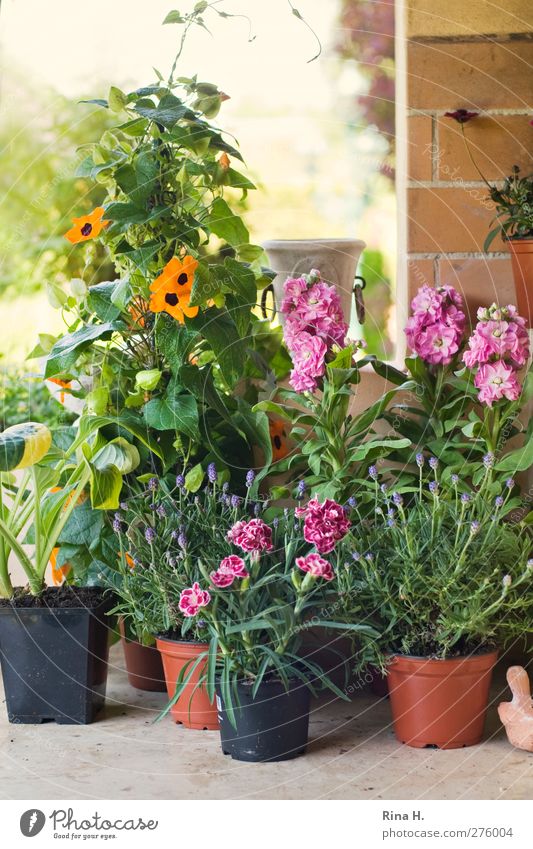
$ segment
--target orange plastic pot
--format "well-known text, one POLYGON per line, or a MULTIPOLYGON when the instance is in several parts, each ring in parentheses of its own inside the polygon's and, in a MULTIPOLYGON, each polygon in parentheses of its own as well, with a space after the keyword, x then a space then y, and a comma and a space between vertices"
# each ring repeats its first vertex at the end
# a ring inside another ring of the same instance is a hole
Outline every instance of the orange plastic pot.
POLYGON ((166 692, 166 685, 160 651, 154 646, 146 646, 135 640, 131 640, 126 637, 123 620, 121 618, 119 625, 127 672, 130 685, 137 689, 154 692, 166 692))
MULTIPOLYGON (((199 664, 178 700, 171 709, 171 714, 175 722, 180 723, 189 728, 201 730, 218 730, 219 726, 217 710, 215 703, 210 703, 206 689, 202 686, 194 689, 207 664, 199 664)), ((199 655, 207 651, 208 644, 185 642, 163 638, 156 638, 156 644, 161 654, 168 696, 172 698, 175 692, 177 680, 182 669, 188 663, 188 671, 199 655)))
POLYGON ((516 295, 516 303, 520 314, 526 318, 529 327, 532 327, 533 311, 533 239, 510 239, 508 243, 510 250, 512 266, 516 295))
POLYGON ((399 741, 416 748, 434 746, 443 749, 449 749, 475 745, 482 739, 492 673, 498 655, 495 651, 478 655, 444 660, 429 659, 398 655, 391 657, 388 669, 388 683, 395 734, 399 741))

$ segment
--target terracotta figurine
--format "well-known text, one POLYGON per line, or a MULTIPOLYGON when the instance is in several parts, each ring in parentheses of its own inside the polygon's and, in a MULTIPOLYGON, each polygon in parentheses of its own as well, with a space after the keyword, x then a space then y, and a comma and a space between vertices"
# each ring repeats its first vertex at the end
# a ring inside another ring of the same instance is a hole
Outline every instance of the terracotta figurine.
POLYGON ((533 753, 533 703, 528 675, 525 669, 519 666, 513 666, 507 670, 507 680, 513 695, 512 702, 502 702, 498 708, 498 712, 507 734, 510 743, 514 746, 533 753))

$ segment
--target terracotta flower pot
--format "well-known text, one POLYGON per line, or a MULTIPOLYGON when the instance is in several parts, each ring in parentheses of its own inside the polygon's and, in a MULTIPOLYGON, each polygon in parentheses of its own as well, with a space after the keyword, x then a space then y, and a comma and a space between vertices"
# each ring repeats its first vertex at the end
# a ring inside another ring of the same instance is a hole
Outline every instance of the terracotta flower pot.
POLYGON ((128 639, 125 634, 124 623, 120 619, 119 626, 129 683, 135 688, 145 691, 160 692, 166 692, 166 685, 161 656, 156 646, 145 646, 135 640, 128 639))
MULTIPOLYGON (((195 690, 194 688, 206 666, 201 664, 196 669, 190 681, 171 710, 171 714, 175 722, 180 723, 189 728, 201 730, 219 730, 219 725, 216 704, 210 702, 205 688, 201 687, 195 690)), ((174 696, 177 680, 181 670, 187 664, 192 665, 197 657, 208 649, 208 644, 186 642, 163 638, 156 638, 156 644, 161 654, 166 682, 167 693, 170 699, 174 696)))
POLYGON ((345 320, 349 323, 353 298, 354 280, 359 259, 363 250, 366 246, 363 241, 351 239, 304 239, 300 240, 270 240, 263 244, 273 269, 277 275, 273 282, 276 307, 278 311, 283 298, 283 287, 287 277, 298 277, 309 272, 314 268, 319 270, 327 283, 335 285, 340 297, 345 320))
POLYGON ((508 243, 510 248, 512 266, 516 295, 516 303, 520 314, 526 318, 529 327, 532 327, 533 309, 533 239, 510 239, 508 243))
POLYGON ((398 740, 412 747, 436 746, 443 749, 456 748, 478 744, 482 738, 492 672, 497 659, 497 651, 478 655, 444 660, 437 660, 398 655, 392 657, 388 669, 388 682, 395 734, 398 740))

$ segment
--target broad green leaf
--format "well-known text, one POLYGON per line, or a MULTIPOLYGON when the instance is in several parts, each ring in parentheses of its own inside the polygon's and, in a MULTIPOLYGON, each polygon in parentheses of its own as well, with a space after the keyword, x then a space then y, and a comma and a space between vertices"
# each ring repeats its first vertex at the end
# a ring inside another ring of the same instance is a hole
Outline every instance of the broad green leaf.
POLYGON ((144 117, 149 119, 170 129, 174 127, 179 120, 185 117, 189 117, 194 118, 194 114, 186 104, 185 104, 174 95, 169 93, 163 96, 156 107, 151 101, 139 101, 134 107, 135 111, 144 117))
POLYGON ((136 386, 145 391, 153 391, 158 385, 162 376, 162 372, 158 369, 150 369, 148 370, 143 370, 136 373, 135 380, 136 386))
POLYGON ((212 232, 232 246, 237 246, 249 242, 249 233, 241 218, 234 214, 226 202, 218 196, 213 202, 210 213, 207 219, 207 225, 212 232))
POLYGON ((152 399, 145 405, 143 412, 146 423, 151 427, 159 431, 173 430, 177 431, 196 441, 199 435, 198 429, 199 428, 197 401, 192 395, 181 395, 175 396, 168 394, 165 396, 152 399))
POLYGON ((88 325, 59 339, 54 345, 47 359, 45 371, 45 377, 50 377, 68 370, 77 360, 80 353, 90 347, 97 340, 109 340, 114 332, 123 326, 111 322, 107 322, 102 324, 88 325))
POLYGON ((92 466, 100 471, 104 471, 112 465, 123 475, 129 474, 139 466, 140 462, 140 456, 137 448, 122 437, 118 437, 105 445, 92 457, 91 462, 92 466))
POLYGON ((204 479, 205 474, 201 464, 199 463, 188 472, 185 477, 185 488, 190 492, 197 492, 200 488, 204 479))
POLYGON ((527 441, 524 446, 511 452, 496 463, 495 468, 497 471, 510 472, 527 471, 533 464, 533 437, 530 437, 527 441))
POLYGON ((115 86, 111 86, 109 91, 108 98, 108 105, 111 110, 115 112, 120 112, 126 107, 127 103, 127 97, 120 89, 115 86))
POLYGON ((108 322, 112 321, 118 317, 120 313, 120 309, 112 300, 114 292, 120 281, 116 280, 114 281, 107 281, 96 284, 90 287, 88 297, 88 303, 89 307, 98 317, 103 322, 108 322))

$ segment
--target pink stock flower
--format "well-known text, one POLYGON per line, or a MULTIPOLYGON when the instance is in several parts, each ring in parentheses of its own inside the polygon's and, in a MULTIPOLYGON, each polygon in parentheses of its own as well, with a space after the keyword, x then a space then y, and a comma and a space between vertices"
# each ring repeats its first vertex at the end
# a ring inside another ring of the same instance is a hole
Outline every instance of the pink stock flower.
POLYGON ((249 577, 249 573, 246 569, 244 560, 236 555, 229 555, 220 562, 217 570, 210 573, 210 578, 214 586, 221 588, 230 587, 236 578, 244 578, 249 577))
POLYGON ((227 535, 228 540, 238 546, 244 551, 253 553, 258 556, 263 551, 269 551, 273 549, 272 538, 272 529, 261 519, 256 518, 246 522, 243 520, 237 522, 230 530, 227 535))
POLYGON ((305 332, 301 332, 295 342, 292 354, 294 368, 291 374, 291 383, 297 391, 304 391, 301 386, 312 389, 316 388, 316 379, 324 375, 325 369, 325 357, 327 353, 327 345, 320 337, 311 335, 305 332))
POLYGON ((280 310, 285 317, 284 330, 284 339, 293 360, 294 369, 291 374, 291 384, 297 392, 314 391, 317 387, 317 381, 325 374, 325 360, 334 344, 344 348, 348 328, 343 315, 339 296, 334 286, 329 285, 320 279, 320 273, 313 269, 310 275, 299 278, 289 278, 284 286, 285 295, 280 310))
POLYGON ((331 552, 334 548, 337 542, 343 538, 349 530, 351 523, 347 518, 341 505, 328 498, 321 504, 316 497, 309 501, 305 507, 297 508, 295 512, 298 517, 304 516, 304 539, 308 542, 315 545, 319 553, 324 554, 331 552))
POLYGON ((296 565, 301 571, 309 573, 315 577, 320 577, 328 581, 334 580, 334 572, 331 564, 316 553, 311 553, 307 555, 308 556, 296 558, 296 565))
POLYGON ((456 329, 439 323, 429 325, 426 329, 420 332, 416 341, 416 351, 425 361, 434 364, 449 364, 459 347, 456 329))
POLYGON ((491 363, 481 365, 476 375, 474 382, 479 391, 478 397, 480 402, 492 407, 493 402, 500 400, 504 398, 511 401, 517 400, 520 396, 521 392, 521 386, 516 377, 516 373, 512 366, 506 364, 501 360, 491 363))
POLYGON ((202 590, 199 584, 196 581, 191 588, 186 589, 181 592, 179 602, 179 610, 187 617, 192 617, 196 615, 199 609, 208 605, 211 599, 210 593, 206 590, 202 590))
POLYGON ((518 315, 515 306, 511 305, 501 308, 494 304, 487 310, 482 308, 478 312, 478 322, 468 342, 469 346, 463 357, 465 364, 470 368, 476 365, 482 365, 502 359, 514 368, 519 368, 526 364, 529 357, 529 336, 526 326, 525 319, 518 315))
POLYGON ((461 295, 451 286, 443 286, 435 289, 426 284, 421 287, 411 303, 413 314, 408 320, 405 328, 406 338, 411 349, 426 361, 432 364, 448 364, 460 348, 466 321, 466 316, 462 310, 463 302, 461 295))

